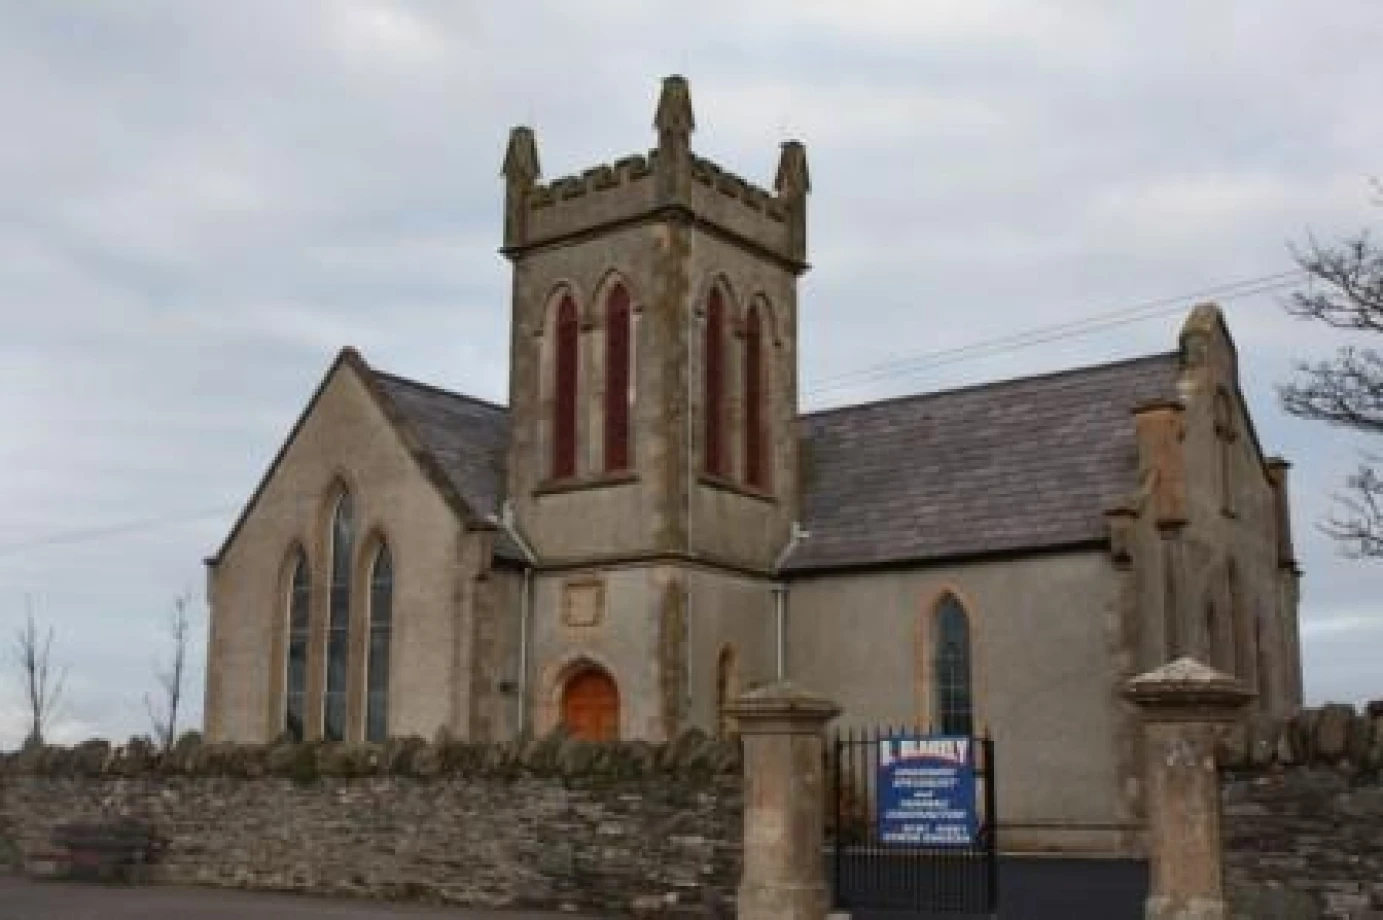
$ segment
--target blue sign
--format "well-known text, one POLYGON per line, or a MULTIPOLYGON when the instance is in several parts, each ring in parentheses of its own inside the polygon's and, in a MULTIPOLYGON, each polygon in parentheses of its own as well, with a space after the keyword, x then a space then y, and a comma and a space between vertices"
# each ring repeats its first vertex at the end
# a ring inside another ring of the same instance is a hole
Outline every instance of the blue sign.
POLYGON ((886 845, 925 847, 970 847, 975 844, 979 828, 976 800, 974 741, 970 737, 950 736, 897 736, 878 739, 878 837, 886 845))

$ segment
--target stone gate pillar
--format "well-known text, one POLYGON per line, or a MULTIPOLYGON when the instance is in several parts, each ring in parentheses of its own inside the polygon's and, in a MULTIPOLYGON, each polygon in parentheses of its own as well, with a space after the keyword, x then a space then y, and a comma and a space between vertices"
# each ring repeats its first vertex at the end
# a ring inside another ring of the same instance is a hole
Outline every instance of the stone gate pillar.
POLYGON ((1144 784, 1150 864, 1150 890, 1145 913, 1146 920, 1225 920, 1228 915, 1223 893, 1219 784, 1215 753, 1216 732, 1235 720, 1252 695, 1239 681, 1189 658, 1182 658, 1127 681, 1123 694, 1140 708, 1144 726, 1144 784))
POLYGON ((830 905, 824 870, 823 841, 826 791, 824 781, 824 726, 841 711, 835 704, 784 681, 746 693, 725 708, 726 714, 737 720, 744 747, 745 804, 742 878, 738 893, 739 920, 824 920, 830 905))

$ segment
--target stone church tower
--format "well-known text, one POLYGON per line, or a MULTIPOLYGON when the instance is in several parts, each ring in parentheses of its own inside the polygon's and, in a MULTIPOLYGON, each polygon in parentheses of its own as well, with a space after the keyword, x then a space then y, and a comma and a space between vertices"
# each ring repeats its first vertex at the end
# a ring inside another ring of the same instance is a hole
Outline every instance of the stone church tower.
POLYGON ((797 277, 804 271, 807 168, 802 144, 783 144, 773 195, 693 154, 694 117, 687 82, 676 76, 665 79, 655 115, 657 149, 541 185, 535 137, 527 127, 512 130, 503 168, 506 184, 504 253, 514 265, 510 397, 511 433, 506 472, 512 524, 539 563, 533 621, 539 730, 559 718, 558 698, 573 669, 596 668, 616 676, 624 734, 659 738, 685 722, 694 691, 686 662, 715 659, 707 644, 733 641, 734 657, 762 650, 770 631, 772 565, 789 541, 797 508, 796 383, 797 277))

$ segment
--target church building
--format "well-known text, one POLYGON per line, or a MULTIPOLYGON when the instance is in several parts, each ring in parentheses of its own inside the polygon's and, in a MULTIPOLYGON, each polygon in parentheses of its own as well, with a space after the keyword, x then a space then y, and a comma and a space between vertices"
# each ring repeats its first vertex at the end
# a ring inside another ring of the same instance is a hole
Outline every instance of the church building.
POLYGON ((563 727, 577 737, 664 740, 688 728, 734 733, 719 707, 745 689, 784 677, 840 703, 840 725, 906 724, 995 738, 1005 850, 1136 853, 1142 824, 1137 720, 1119 692, 1126 678, 1187 654, 1241 678, 1264 713, 1285 713, 1301 703, 1296 562, 1289 524, 1286 461, 1264 454, 1239 385, 1235 345, 1217 307, 1196 305, 1166 351, 1115 363, 804 414, 798 408, 798 280, 807 269, 808 158, 801 142, 784 142, 771 192, 693 153, 693 108, 685 79, 668 77, 657 100, 655 149, 543 183, 534 132, 514 127, 504 158, 504 254, 512 265, 509 403, 501 406, 384 371, 349 347, 334 360, 208 568, 211 614, 205 713, 209 741, 266 742, 281 736, 359 743, 412 734, 498 741, 563 727))

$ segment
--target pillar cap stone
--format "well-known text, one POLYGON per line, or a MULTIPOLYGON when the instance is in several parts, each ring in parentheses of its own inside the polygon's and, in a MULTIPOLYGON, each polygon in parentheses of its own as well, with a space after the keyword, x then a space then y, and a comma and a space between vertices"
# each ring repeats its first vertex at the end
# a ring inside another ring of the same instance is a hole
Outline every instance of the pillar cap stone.
POLYGON ((840 714, 841 708, 834 702, 797 685, 791 681, 784 680, 746 692, 725 706, 725 712, 742 723, 763 722, 792 723, 816 729, 840 714))
POLYGON ((1232 719, 1256 694, 1237 679, 1185 655, 1156 669, 1127 680, 1123 689, 1123 695, 1151 715, 1162 718, 1175 718, 1179 715, 1185 718, 1211 720, 1232 719))

